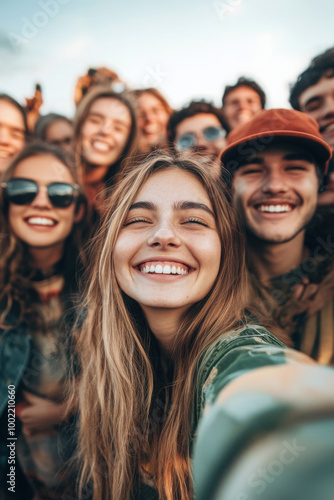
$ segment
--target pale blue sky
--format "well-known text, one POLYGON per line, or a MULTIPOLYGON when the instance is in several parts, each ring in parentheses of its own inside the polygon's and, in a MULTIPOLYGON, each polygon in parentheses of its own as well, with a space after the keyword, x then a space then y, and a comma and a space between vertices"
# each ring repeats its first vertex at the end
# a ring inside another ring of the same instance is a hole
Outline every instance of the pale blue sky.
POLYGON ((219 105, 224 85, 233 84, 239 75, 252 76, 262 85, 267 94, 269 107, 288 107, 288 86, 307 65, 313 56, 334 45, 333 27, 334 5, 332 0, 274 0, 124 0, 120 2, 97 0, 12 0, 6 3, 2 0, 0 23, 0 91, 9 93, 22 102, 25 96, 32 96, 36 82, 40 82, 43 88, 44 104, 41 112, 56 111, 70 115, 74 112, 73 95, 76 79, 90 67, 107 66, 116 71, 132 87, 156 86, 164 93, 174 107, 179 107, 192 98, 206 97, 219 105))

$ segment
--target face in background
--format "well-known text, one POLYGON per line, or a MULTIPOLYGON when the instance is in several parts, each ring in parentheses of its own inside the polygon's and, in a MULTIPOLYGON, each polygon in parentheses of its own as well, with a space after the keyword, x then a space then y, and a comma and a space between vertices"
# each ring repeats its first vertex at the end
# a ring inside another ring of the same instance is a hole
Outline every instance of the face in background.
POLYGON ((143 152, 148 152, 155 146, 166 143, 167 137, 167 125, 169 118, 169 113, 159 98, 150 93, 143 93, 138 97, 137 102, 138 130, 139 128, 139 149, 143 152))
POLYGON ((188 134, 194 134, 196 137, 196 142, 193 149, 198 155, 209 157, 216 162, 214 175, 219 178, 221 167, 218 158, 219 154, 225 146, 226 144, 225 134, 218 117, 210 113, 199 113, 186 119, 185 119, 176 126, 175 143, 177 145, 179 139, 188 134), (204 130, 211 127, 213 127, 222 131, 222 135, 215 140, 211 141, 208 140, 203 133, 204 130))
POLYGON ((23 149, 26 139, 24 120, 19 110, 10 102, 1 99, 0 102, 0 174, 6 170, 12 157, 17 153, 23 149))
MULTIPOLYGON (((323 138, 334 151, 334 77, 328 78, 323 76, 316 84, 309 87, 299 96, 299 103, 301 111, 306 113, 317 121, 323 138)), ((334 172, 331 172, 329 183, 325 191, 319 194, 318 203, 321 206, 330 206, 334 205, 334 172)))
POLYGON ((235 129, 238 125, 244 124, 251 120, 254 116, 262 110, 261 98, 257 92, 251 88, 246 86, 240 86, 230 92, 229 92, 225 99, 223 110, 225 118, 230 129, 231 130, 235 129))
POLYGON ((257 153, 255 159, 236 170, 233 180, 233 201, 235 206, 240 212, 245 222, 247 230, 254 236, 265 243, 272 244, 277 244, 290 241, 300 233, 311 219, 316 209, 319 182, 314 161, 303 148, 284 145, 282 147, 268 148, 264 151, 257 153))
POLYGON ((116 99, 107 97, 103 97, 94 101, 83 124, 81 132, 82 150, 82 155, 84 159, 92 168, 102 166, 107 173, 108 167, 117 162, 124 150, 128 141, 132 123, 131 115, 129 109, 123 103, 116 99))
POLYGON ((152 308, 157 309, 180 309, 185 311, 193 304, 204 298, 211 288, 218 274, 221 255, 221 244, 208 195, 200 181, 194 175, 176 168, 154 173, 145 183, 136 197, 118 237, 114 252, 114 263, 118 285, 127 295, 137 301, 145 312, 152 308))
POLYGON ((54 121, 47 127, 46 132, 46 141, 50 143, 58 146, 62 148, 65 152, 69 154, 72 152, 72 148, 71 144, 73 133, 73 126, 66 120, 59 119, 54 121))
POLYGON ((301 111, 308 114, 318 122, 323 139, 334 149, 334 77, 330 78, 322 77, 316 84, 309 87, 299 96, 299 103, 301 111))
MULTIPOLYGON (((75 211, 75 201, 68 208, 60 208, 54 207, 49 199, 46 191, 40 189, 36 197, 30 204, 24 205, 16 205, 10 202, 8 214, 10 227, 15 235, 32 249, 52 248, 59 252, 63 250, 64 243, 67 237, 71 233, 74 223, 79 221, 80 216, 75 211)), ((51 154, 40 154, 23 160, 15 168, 12 178, 26 178, 36 181, 39 185, 44 186, 54 182, 63 182, 75 184, 73 177, 67 167, 51 154)))

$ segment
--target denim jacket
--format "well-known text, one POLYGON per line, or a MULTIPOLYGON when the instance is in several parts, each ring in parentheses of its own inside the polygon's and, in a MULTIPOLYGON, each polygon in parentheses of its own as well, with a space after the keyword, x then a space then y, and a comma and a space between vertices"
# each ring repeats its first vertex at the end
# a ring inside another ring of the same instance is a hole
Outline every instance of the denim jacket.
MULTIPOLYGON (((23 374, 28 362, 30 354, 30 337, 26 323, 22 323, 10 330, 0 329, 0 417, 7 406, 8 396, 8 386, 13 385, 17 390, 23 374)), ((6 323, 8 326, 16 324, 17 314, 12 310, 9 314, 6 323)))

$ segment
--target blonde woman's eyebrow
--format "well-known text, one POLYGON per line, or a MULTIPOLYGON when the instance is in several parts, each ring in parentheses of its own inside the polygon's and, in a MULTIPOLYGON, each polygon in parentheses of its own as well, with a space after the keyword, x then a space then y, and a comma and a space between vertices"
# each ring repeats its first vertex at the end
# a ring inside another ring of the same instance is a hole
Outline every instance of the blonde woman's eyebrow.
MULTIPOLYGON (((213 217, 215 216, 211 209, 204 203, 198 203, 194 201, 179 201, 173 205, 173 210, 189 210, 194 209, 199 210, 203 210, 209 214, 213 217)), ((153 203, 149 201, 138 201, 130 206, 129 210, 136 210, 136 208, 141 208, 145 210, 157 210, 157 206, 153 203)))
POLYGON ((156 210, 156 206, 153 203, 149 202, 141 201, 143 202, 137 202, 131 205, 129 209, 129 211, 136 209, 143 209, 152 210, 150 211, 156 210))
POLYGON ((202 210, 208 213, 213 217, 215 217, 213 212, 208 206, 203 203, 194 202, 190 201, 183 201, 175 204, 174 205, 174 209, 177 210, 182 210, 197 209, 202 210))
MULTIPOLYGON (((183 201, 181 202, 174 203, 173 208, 175 210, 182 210, 197 209, 202 210, 208 213, 214 218, 214 214, 208 206, 203 203, 194 202, 190 201, 183 201)), ((140 201, 135 203, 130 206, 129 211, 137 209, 144 209, 153 211, 157 209, 156 205, 151 202, 144 201, 140 201)))

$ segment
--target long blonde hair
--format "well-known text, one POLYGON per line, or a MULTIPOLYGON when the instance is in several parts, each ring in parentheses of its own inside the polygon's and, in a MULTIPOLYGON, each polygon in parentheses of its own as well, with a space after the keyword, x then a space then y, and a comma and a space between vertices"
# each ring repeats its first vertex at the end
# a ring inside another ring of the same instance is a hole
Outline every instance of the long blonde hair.
POLYGON ((79 489, 81 497, 88 484, 93 484, 93 499, 128 500, 138 484, 140 467, 149 462, 156 487, 160 498, 171 500, 193 498, 190 468, 190 452, 192 421, 192 407, 194 398, 196 370, 201 355, 226 332, 238 327, 243 318, 244 300, 244 244, 237 217, 228 202, 224 186, 211 177, 209 160, 192 156, 190 152, 153 154, 137 168, 126 173, 117 186, 109 202, 99 231, 95 237, 90 250, 91 262, 83 307, 86 315, 78 340, 78 353, 82 369, 77 388, 79 411, 79 454, 82 463, 79 489), (180 328, 170 381, 164 381, 154 338, 137 303, 123 293, 116 280, 113 253, 118 236, 130 207, 142 186, 153 173, 170 168, 177 168, 195 175, 204 187, 211 201, 219 235, 223 244, 219 273, 208 295, 189 309, 180 328))

